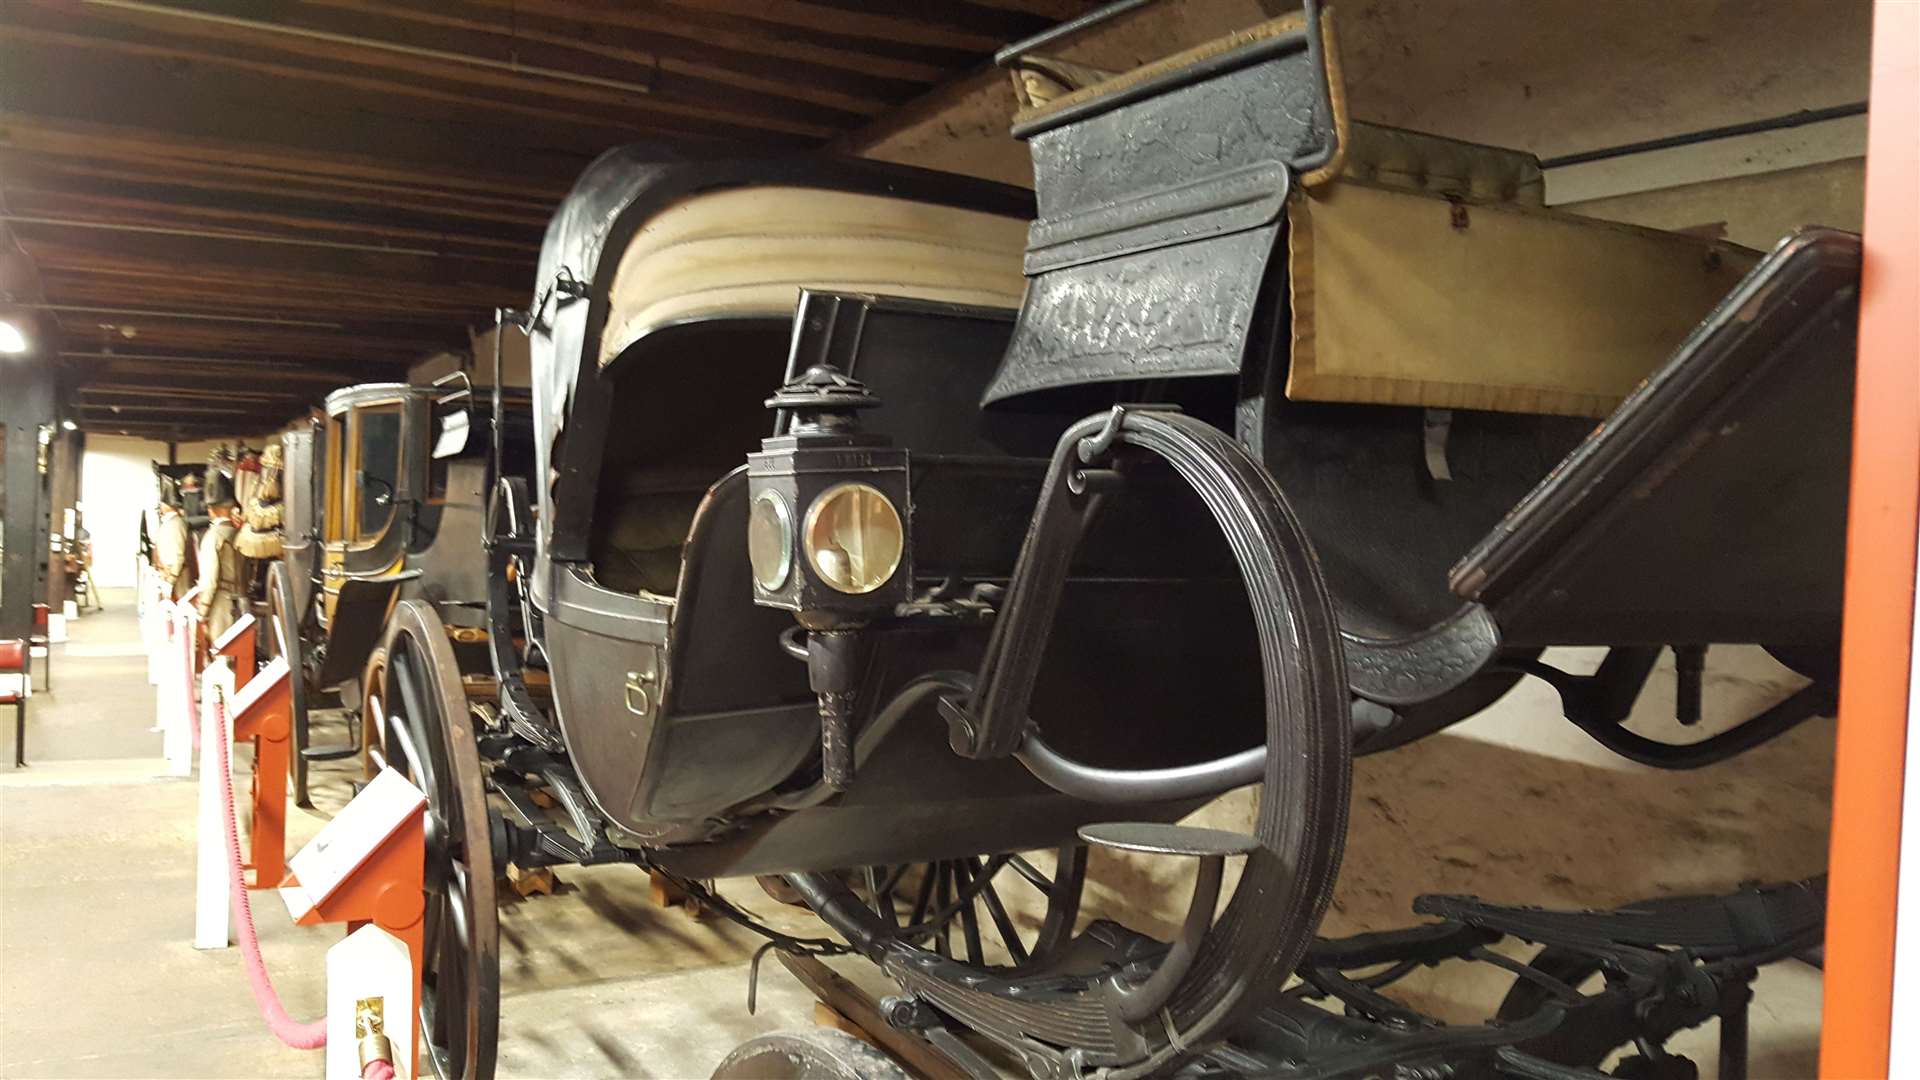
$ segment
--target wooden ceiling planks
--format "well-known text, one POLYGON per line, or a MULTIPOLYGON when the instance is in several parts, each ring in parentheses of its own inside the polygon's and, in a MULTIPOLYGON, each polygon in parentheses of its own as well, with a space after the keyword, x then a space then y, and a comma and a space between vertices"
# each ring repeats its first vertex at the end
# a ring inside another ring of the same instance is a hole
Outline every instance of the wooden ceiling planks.
POLYGON ((466 348, 466 328, 529 299, 540 240, 554 206, 588 162, 616 144, 647 141, 689 154, 776 153, 822 146, 985 64, 999 45, 1090 9, 1094 0, 277 0, 5 0, 0 3, 0 61, 8 91, 0 100, 0 224, 39 269, 34 291, 0 296, 0 301, 59 322, 62 372, 83 425, 183 437, 271 428, 345 382, 403 376, 406 365, 436 350, 466 348))

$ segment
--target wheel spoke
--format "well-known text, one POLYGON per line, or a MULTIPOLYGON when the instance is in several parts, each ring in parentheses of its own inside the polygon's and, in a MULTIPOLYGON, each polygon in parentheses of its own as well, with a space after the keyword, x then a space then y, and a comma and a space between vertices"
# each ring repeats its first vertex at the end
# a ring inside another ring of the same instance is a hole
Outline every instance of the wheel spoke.
POLYGON ((1070 940, 1077 920, 1088 855, 1085 846, 1059 849, 1056 873, 1047 891, 1047 913, 1032 950, 1035 955, 1046 955, 1063 946, 1070 940))
POLYGON ((1015 966, 1026 964, 1029 956, 993 884, 989 881, 983 888, 980 896, 996 929, 1015 966))
MULTIPOLYGON (((963 900, 959 913, 968 962, 984 967, 985 961, 976 907, 972 899, 963 900)), ((959 891, 964 895, 972 880, 969 870, 970 860, 956 860, 953 864, 953 876, 959 891)))
POLYGON ((455 937, 464 944, 471 940, 471 931, 466 911, 470 903, 467 874, 464 864, 453 860, 447 890, 447 905, 455 937))
POLYGON ((918 926, 924 921, 930 908, 935 882, 935 864, 928 863, 924 868, 909 921, 909 925, 918 926))
POLYGON ((1042 892, 1051 894, 1054 882, 1042 873, 1025 858, 1017 854, 1009 854, 1007 858, 1008 864, 1012 866, 1020 876, 1042 892))
MULTIPOLYGON (((949 906, 951 897, 948 865, 944 860, 936 864, 935 873, 935 893, 937 907, 942 911, 949 906)), ((943 957, 951 957, 950 916, 941 919, 934 932, 933 942, 936 953, 943 957)))
POLYGON ((443 794, 443 802, 449 801, 440 787, 430 755, 431 749, 421 746, 415 735, 424 734, 421 719, 426 715, 425 704, 417 680, 411 649, 400 648, 400 642, 396 642, 396 647, 389 659, 389 685, 398 692, 402 707, 402 722, 407 726, 405 746, 411 757, 415 752, 420 755, 414 766, 421 772, 422 788, 432 794, 443 794))
POLYGON ((883 881, 877 873, 878 867, 869 865, 864 868, 865 881, 870 899, 873 903, 876 911, 886 918, 888 925, 897 929, 900 925, 897 907, 892 892, 882 886, 896 879, 889 877, 883 881))

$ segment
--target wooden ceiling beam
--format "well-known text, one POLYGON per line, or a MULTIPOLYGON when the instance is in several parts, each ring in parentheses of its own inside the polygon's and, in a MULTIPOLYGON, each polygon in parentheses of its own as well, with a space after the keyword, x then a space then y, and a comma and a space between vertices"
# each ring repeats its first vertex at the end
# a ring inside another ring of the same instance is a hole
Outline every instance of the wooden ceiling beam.
POLYGON ((164 283, 91 270, 50 275, 54 292, 78 315, 89 315, 94 307, 109 315, 123 303, 141 311, 208 311, 223 315, 274 316, 324 323, 328 328, 361 326, 372 322, 392 326, 440 327, 450 322, 465 325, 474 310, 525 303, 529 295, 524 291, 468 292, 463 299, 435 296, 419 299, 386 296, 364 289, 324 289, 309 285, 287 288, 262 284, 235 291, 194 283, 169 287, 164 283))
POLYGON ((175 398, 190 403, 213 401, 243 405, 250 411, 267 411, 284 408, 294 408, 321 401, 327 392, 316 390, 310 393, 285 393, 239 390, 206 386, 166 386, 120 383, 87 384, 75 389, 74 398, 87 406, 104 406, 146 403, 163 404, 175 398))
MULTIPOLYGON (((37 0, 12 0, 0 9, 0 41, 20 72, 48 79, 83 71, 94 81, 140 80, 158 70, 178 91, 202 86, 218 91, 239 80, 252 87, 251 108, 273 102, 292 112, 310 106, 316 92, 340 99, 367 120, 441 123, 437 138, 463 133, 482 140, 489 129, 545 132, 577 145, 602 147, 653 134, 693 141, 816 142, 866 115, 809 103, 768 99, 764 95, 680 76, 681 92, 657 76, 652 85, 623 88, 547 79, 401 52, 361 48, 245 26, 171 18, 152 9, 130 12, 93 5, 83 8, 37 0), (31 67, 36 54, 44 67, 31 67)), ((69 77, 63 91, 86 94, 87 88, 69 77)))
POLYGON ((190 202, 177 203, 150 198, 131 198, 71 191, 57 193, 8 185, 8 211, 0 219, 30 227, 83 228, 222 239, 234 242, 342 249, 530 266, 538 252, 537 240, 389 226, 366 223, 339 223, 329 219, 252 212, 190 202))
MULTIPOLYGON (((408 156, 380 155, 391 132, 369 129, 365 140, 296 144, 264 137, 273 124, 253 117, 247 125, 235 125, 229 137, 184 131, 164 123, 169 113, 163 99, 152 117, 133 116, 128 123, 73 115, 73 110, 35 112, 16 108, 11 94, 0 111, 0 147, 46 158, 120 162, 148 168, 148 178, 178 170, 252 177, 265 184, 324 185, 394 200, 423 196, 503 211, 551 206, 579 173, 570 155, 564 168, 540 169, 552 155, 532 154, 521 160, 526 169, 516 177, 497 173, 459 153, 427 143, 408 156)), ((490 151, 496 158, 503 150, 497 145, 490 151)))
MULTIPOLYGON (((702 0, 686 3, 671 0, 640 4, 604 0, 469 0, 469 6, 488 9, 510 21, 550 23, 572 29, 577 24, 590 34, 599 26, 606 33, 637 30, 648 34, 675 33, 772 59, 795 59, 930 84, 979 61, 976 49, 899 40, 880 35, 842 32, 816 22, 786 21, 756 17, 756 12, 725 12, 702 0)), ((403 6, 432 6, 435 0, 395 0, 403 6)))
POLYGON ((77 352, 100 351, 109 348, 156 350, 178 353, 235 356, 254 355, 267 359, 283 356, 303 356, 325 361, 359 360, 406 364, 438 351, 468 348, 465 326, 450 324, 435 336, 406 338, 269 326, 178 322, 121 315, 86 316, 73 312, 61 317, 62 341, 77 352))
POLYGON ((0 113, 0 170, 11 190, 14 177, 46 176, 41 185, 69 191, 75 185, 138 185, 166 193, 163 197, 193 203, 209 199, 251 205, 306 204, 353 219, 362 214, 377 219, 383 215, 448 222, 448 229, 496 230, 538 238, 565 188, 557 184, 551 198, 515 200, 466 197, 452 189, 435 194, 422 187, 398 188, 340 177, 298 177, 252 168, 201 164, 184 159, 145 160, 133 145, 116 140, 110 130, 88 135, 100 155, 79 156, 60 151, 25 151, 5 145, 9 134, 19 137, 21 129, 0 113))
POLYGON ((275 410, 261 408, 253 405, 205 400, 197 402, 156 402, 149 400, 130 400, 126 401, 81 401, 74 407, 84 414, 96 416, 103 414, 118 415, 128 413, 139 414, 210 415, 248 416, 270 414, 275 410))
MULTIPOLYGON (((527 285, 499 281, 407 282, 369 284, 378 280, 299 267, 260 272, 203 261, 170 276, 162 263, 121 258, 89 265, 85 260, 89 249, 61 249, 44 265, 43 274, 87 292, 89 304, 156 310, 194 310, 248 316, 272 315, 276 310, 300 319, 320 319, 332 325, 367 318, 438 321, 433 312, 453 312, 523 304, 531 295, 529 268, 527 285), (117 289, 170 299, 164 304, 134 303, 131 296, 116 296, 117 289), (182 303, 203 296, 205 303, 182 303)), ((28 247, 37 254, 50 249, 36 242, 28 247)))
POLYGON ((145 220, 148 216, 166 221, 240 230, 280 231, 289 235, 358 238, 400 246, 472 248, 476 252, 537 252, 551 205, 530 205, 522 222, 511 224, 476 220, 438 206, 404 207, 381 201, 357 203, 274 187, 254 192, 213 190, 186 177, 109 176, 71 163, 0 150, 10 209, 17 214, 93 214, 105 219, 145 220))
POLYGON ((342 314, 329 319, 323 313, 234 310, 190 310, 183 305, 173 308, 135 308, 101 304, 50 303, 21 305, 30 310, 49 311, 75 330, 83 333, 88 324, 111 327, 127 341, 171 331, 193 330, 204 336, 243 336, 250 333, 271 337, 290 336, 330 336, 340 339, 338 348, 347 349, 359 345, 377 345, 397 349, 419 346, 430 349, 445 341, 464 341, 466 327, 445 315, 410 318, 374 315, 342 314))
MULTIPOLYGON (((1030 36, 1054 25, 1058 20, 1031 14, 1023 11, 963 0, 914 0, 909 19, 969 35, 971 40, 985 39, 988 51, 1030 36)), ((803 6, 824 8, 865 17, 876 15, 876 6, 869 0, 807 0, 803 6)))
MULTIPOLYGON (((712 13, 756 18, 762 22, 791 27, 814 27, 865 39, 945 48, 966 52, 976 65, 1001 46, 1052 25, 1052 21, 1004 11, 941 0, 917 0, 910 6, 879 5, 863 0, 667 0, 676 13, 696 7, 712 13)), ((945 74, 951 76, 955 69, 950 67, 945 74)))
POLYGON ((229 382, 235 377, 272 379, 275 383, 303 383, 332 388, 362 382, 385 381, 404 376, 408 363, 353 362, 332 358, 244 357, 151 353, 87 352, 64 350, 57 355, 57 361, 83 379, 150 380, 163 382, 200 377, 229 382))
POLYGON ((1097 7, 1102 0, 975 0, 987 6, 1000 9, 1017 11, 1045 20, 1049 25, 1070 20, 1097 7))
POLYGON ((192 268, 213 274, 246 275, 247 279, 267 282, 311 279, 317 284, 339 282, 369 293, 371 281, 389 282, 402 292, 443 292, 450 289, 532 291, 533 262, 463 261, 402 252, 314 247, 291 248, 230 238, 117 231, 13 220, 11 230, 43 270, 97 267, 135 272, 145 269, 192 268))
POLYGON ((314 0, 262 10, 258 5, 157 0, 151 6, 168 8, 176 18, 230 17, 275 27, 284 33, 324 34, 340 42, 364 42, 362 49, 415 50, 468 57, 475 64, 506 66, 523 73, 545 72, 593 85, 589 80, 639 86, 680 97, 713 100, 710 91, 721 85, 730 93, 750 90, 764 101, 805 103, 865 116, 922 92, 937 70, 910 79, 875 73, 870 66, 826 64, 794 54, 770 65, 765 49, 738 49, 694 35, 685 25, 656 17, 645 30, 594 22, 576 6, 571 13, 528 18, 519 10, 496 12, 476 6, 405 0, 314 0))
POLYGON ((367 297, 369 303, 400 300, 473 303, 490 308, 503 297, 523 298, 532 291, 533 263, 467 262, 334 249, 286 248, 201 238, 94 230, 54 229, 36 225, 17 227, 20 242, 44 271, 77 270, 179 283, 199 281, 243 290, 267 285, 332 292, 345 297, 367 297), (169 276, 169 255, 177 255, 178 272, 169 276), (424 271, 407 265, 415 260, 430 263, 424 271))

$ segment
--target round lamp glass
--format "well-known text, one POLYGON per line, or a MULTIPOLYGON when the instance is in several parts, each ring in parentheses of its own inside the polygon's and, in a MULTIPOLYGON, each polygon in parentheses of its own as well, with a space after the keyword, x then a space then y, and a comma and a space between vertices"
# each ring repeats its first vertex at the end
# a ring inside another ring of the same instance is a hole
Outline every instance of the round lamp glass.
POLYGON ((793 556, 793 536, 790 511, 784 498, 773 490, 763 490, 752 500, 748 528, 748 553, 755 580, 763 590, 772 592, 784 585, 791 571, 793 556))
POLYGON ((890 580, 899 566, 904 546, 904 531, 898 511, 882 492, 867 484, 850 482, 837 485, 822 493, 809 508, 801 537, 805 554, 816 575, 829 586, 844 593, 862 594, 874 591, 890 580))

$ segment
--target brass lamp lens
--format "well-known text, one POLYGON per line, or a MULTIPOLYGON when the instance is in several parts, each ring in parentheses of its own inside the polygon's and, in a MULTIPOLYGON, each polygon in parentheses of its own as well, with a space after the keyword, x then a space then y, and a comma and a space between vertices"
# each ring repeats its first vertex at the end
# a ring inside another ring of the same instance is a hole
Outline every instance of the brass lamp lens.
POLYGON ((829 586, 844 593, 861 594, 876 590, 890 580, 899 566, 903 552, 904 530, 898 511, 882 492, 867 484, 850 482, 837 485, 820 494, 808 510, 803 531, 803 549, 816 575, 829 586))

